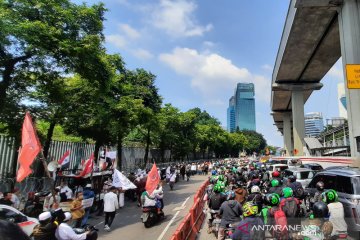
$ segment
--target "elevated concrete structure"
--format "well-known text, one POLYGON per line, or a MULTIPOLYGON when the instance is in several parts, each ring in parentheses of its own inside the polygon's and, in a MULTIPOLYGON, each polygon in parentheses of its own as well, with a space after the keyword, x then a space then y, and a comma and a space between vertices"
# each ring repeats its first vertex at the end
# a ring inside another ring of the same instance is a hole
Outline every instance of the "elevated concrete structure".
MULTIPOLYGON (((320 81, 341 56, 347 53, 347 56, 343 57, 344 67, 347 63, 360 64, 360 33, 359 26, 360 0, 291 0, 276 60, 272 78, 272 89, 271 106, 275 123, 279 130, 285 137, 284 126, 289 124, 281 124, 284 120, 282 112, 292 112, 294 142, 297 155, 302 155, 302 149, 304 145, 303 118, 303 106, 314 90, 319 90, 321 87, 320 81)), ((349 103, 351 106, 351 97, 353 106, 357 103, 357 109, 353 108, 354 113, 349 113, 349 123, 354 122, 356 118, 360 123, 360 90, 347 90, 347 96, 350 100, 348 104, 348 109, 350 112, 349 103), (353 114, 354 119, 350 119, 353 114)), ((355 135, 351 137, 352 147, 352 156, 358 155, 355 137, 360 136, 360 124, 358 128, 354 126, 350 127, 355 135)))

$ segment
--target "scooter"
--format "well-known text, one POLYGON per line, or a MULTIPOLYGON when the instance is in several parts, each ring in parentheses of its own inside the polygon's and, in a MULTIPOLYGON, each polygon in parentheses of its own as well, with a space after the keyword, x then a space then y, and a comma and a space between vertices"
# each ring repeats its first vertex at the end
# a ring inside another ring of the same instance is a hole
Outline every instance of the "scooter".
POLYGON ((332 240, 347 239, 348 235, 347 231, 337 231, 339 232, 331 237, 332 240))
POLYGON ((145 228, 148 228, 154 225, 154 224, 162 219, 164 219, 164 214, 161 210, 161 213, 158 213, 158 209, 155 207, 147 208, 149 207, 143 207, 142 211, 143 213, 141 217, 142 221, 144 224, 145 228))

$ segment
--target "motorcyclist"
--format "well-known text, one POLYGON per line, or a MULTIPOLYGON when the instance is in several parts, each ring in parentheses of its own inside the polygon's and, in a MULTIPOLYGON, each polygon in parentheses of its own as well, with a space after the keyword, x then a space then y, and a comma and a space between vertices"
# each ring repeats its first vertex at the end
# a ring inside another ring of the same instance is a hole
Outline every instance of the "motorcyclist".
POLYGON ((290 175, 288 178, 287 186, 291 188, 293 190, 294 196, 298 198, 298 199, 302 199, 304 192, 304 190, 301 184, 301 183, 296 181, 296 176, 294 175, 290 175))
POLYGON ((155 208, 157 209, 157 213, 160 214, 162 213, 161 207, 161 203, 158 198, 157 200, 157 195, 162 194, 163 192, 161 184, 161 182, 156 189, 150 194, 149 195, 148 191, 144 191, 141 196, 141 199, 143 208, 155 208))
POLYGON ((280 203, 280 197, 279 195, 275 193, 270 193, 272 194, 266 194, 264 198, 264 205, 265 205, 261 210, 261 214, 263 218, 264 222, 264 224, 273 225, 274 225, 274 218, 273 214, 277 208, 280 203))
POLYGON ((263 198, 261 192, 260 187, 255 185, 255 186, 252 187, 250 191, 250 195, 248 195, 247 200, 248 201, 254 202, 258 207, 258 209, 262 209, 263 202, 263 198))
POLYGON ((64 222, 59 225, 56 231, 56 238, 59 240, 82 240, 87 238, 91 233, 90 231, 86 231, 85 233, 80 234, 76 234, 72 227, 69 226, 67 222, 69 222, 71 219, 71 213, 69 212, 65 212, 65 217, 64 222))
POLYGON ((54 221, 52 216, 50 212, 46 211, 46 212, 41 213, 38 218, 39 220, 39 224, 34 227, 33 231, 31 236, 32 236, 34 240, 56 240, 55 233, 58 226, 58 224, 54 221))
POLYGON ((218 240, 223 240, 225 236, 224 235, 225 229, 227 225, 232 223, 236 223, 240 221, 240 217, 242 213, 241 207, 240 203, 235 200, 234 201, 235 195, 234 191, 229 191, 225 194, 227 195, 227 200, 221 204, 219 215, 220 213, 221 217, 221 221, 219 230, 218 235, 218 240))
POLYGON ((326 220, 329 214, 329 210, 326 204, 325 203, 320 201, 321 202, 316 202, 313 207, 313 213, 311 214, 307 224, 304 225, 308 225, 301 233, 301 235, 307 239, 329 239, 333 229, 332 223, 326 220))
POLYGON ((312 200, 313 205, 315 202, 322 201, 322 196, 321 196, 324 191, 324 182, 320 181, 316 183, 316 190, 318 191, 316 191, 312 200))
POLYGON ((278 180, 279 181, 279 185, 282 185, 283 184, 281 174, 279 171, 276 171, 272 172, 272 179, 278 180))
POLYGON ((281 195, 282 193, 282 188, 283 187, 279 186, 279 181, 276 179, 272 179, 270 183, 271 183, 271 187, 269 188, 268 193, 277 193, 275 194, 281 195))
POLYGON ((338 195, 336 191, 332 189, 331 189, 322 193, 322 201, 326 203, 328 207, 329 211, 329 220, 332 224, 333 226, 333 230, 331 234, 333 236, 337 236, 341 234, 347 233, 347 225, 344 219, 345 215, 344 212, 344 208, 342 203, 338 201, 338 195))
POLYGON ((291 188, 289 187, 285 187, 284 189, 283 187, 282 198, 280 204, 281 209, 283 210, 287 218, 288 224, 288 225, 293 225, 295 230, 297 226, 301 225, 301 218, 299 218, 300 214, 300 201, 296 198, 293 196, 293 192, 291 188))
POLYGON ((215 215, 219 213, 222 203, 226 200, 227 196, 221 192, 221 188, 219 185, 215 185, 213 189, 213 194, 211 194, 211 196, 208 202, 208 206, 210 211, 210 214, 208 224, 208 233, 211 233, 212 229, 212 223, 215 218, 215 215))
POLYGON ((258 206, 251 202, 246 202, 243 206, 242 208, 243 220, 239 223, 235 229, 235 232, 231 235, 231 239, 236 240, 260 240, 265 239, 265 232, 264 230, 260 230, 261 228, 260 227, 264 225, 262 218, 258 215, 259 211, 258 206), (260 228, 256 231, 252 230, 253 226, 257 226, 260 228))

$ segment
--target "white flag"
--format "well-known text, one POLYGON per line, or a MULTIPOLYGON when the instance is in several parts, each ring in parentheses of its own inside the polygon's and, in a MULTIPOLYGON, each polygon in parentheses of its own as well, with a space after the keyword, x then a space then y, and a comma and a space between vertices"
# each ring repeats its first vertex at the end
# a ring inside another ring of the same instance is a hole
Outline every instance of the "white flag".
POLYGON ((105 157, 108 158, 112 159, 116 159, 117 151, 109 151, 108 153, 107 151, 105 157))
POLYGON ((120 187, 124 190, 132 189, 136 189, 137 187, 123 174, 118 170, 116 168, 113 174, 113 180, 112 185, 117 188, 121 188, 120 187))

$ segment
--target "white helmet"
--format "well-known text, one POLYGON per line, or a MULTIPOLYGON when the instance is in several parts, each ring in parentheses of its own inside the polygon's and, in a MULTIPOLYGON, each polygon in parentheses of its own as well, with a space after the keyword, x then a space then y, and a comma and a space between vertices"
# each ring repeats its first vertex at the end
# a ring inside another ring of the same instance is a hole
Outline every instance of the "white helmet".
POLYGON ((260 193, 260 189, 259 186, 255 186, 257 185, 251 187, 251 193, 260 193))

